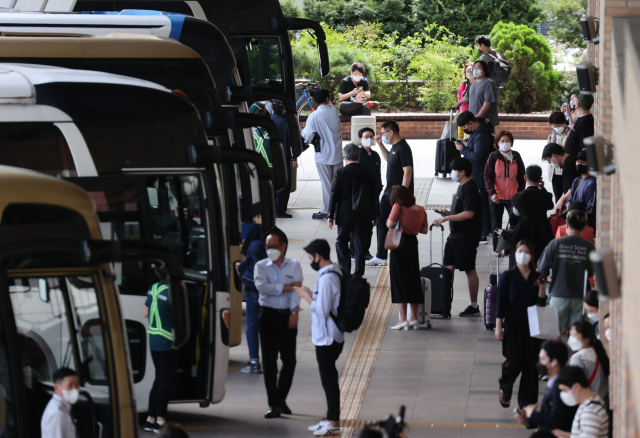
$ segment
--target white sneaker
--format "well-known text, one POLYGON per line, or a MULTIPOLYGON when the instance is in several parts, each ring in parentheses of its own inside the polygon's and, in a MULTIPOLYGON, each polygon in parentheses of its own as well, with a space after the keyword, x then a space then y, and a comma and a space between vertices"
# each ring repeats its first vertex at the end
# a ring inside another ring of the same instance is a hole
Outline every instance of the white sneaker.
POLYGON ((328 423, 328 421, 324 419, 318 423, 312 426, 310 426, 309 425, 308 430, 314 432, 324 425, 326 423, 328 423))
POLYGON ((373 257, 373 258, 365 262, 366 266, 387 266, 387 261, 383 259, 381 259, 377 257, 373 257))
POLYGON ((330 422, 328 421, 327 421, 319 427, 313 434, 314 436, 318 436, 337 435, 340 433, 340 427, 336 427, 332 426, 330 422))

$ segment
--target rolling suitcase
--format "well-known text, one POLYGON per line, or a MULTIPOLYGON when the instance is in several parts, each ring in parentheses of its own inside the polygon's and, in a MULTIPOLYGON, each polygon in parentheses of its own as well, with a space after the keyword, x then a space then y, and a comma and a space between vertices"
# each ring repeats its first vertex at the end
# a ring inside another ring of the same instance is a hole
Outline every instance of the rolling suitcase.
POLYGON ((427 324, 427 328, 430 329, 432 328, 431 321, 431 281, 427 278, 421 278, 422 285, 424 293, 424 304, 419 304, 418 311, 418 320, 419 324, 427 324))
POLYGON ((497 304, 498 290, 497 283, 500 273, 499 265, 500 259, 499 254, 496 254, 497 262, 494 275, 493 269, 489 277, 489 285, 485 288, 484 295, 484 306, 485 326, 487 330, 495 330, 495 325, 497 309, 497 304))
MULTIPOLYGON (((436 314, 441 315, 445 318, 451 318, 451 307, 453 296, 452 271, 440 264, 433 263, 432 256, 432 248, 433 234, 430 232, 430 265, 420 270, 420 276, 430 280, 431 288, 431 314, 436 314)), ((442 263, 444 263, 444 228, 441 224, 442 238, 442 263)), ((430 231, 432 231, 434 225, 430 225, 430 231)))
POLYGON ((441 172, 445 178, 451 172, 450 164, 453 159, 462 156, 455 146, 455 140, 453 137, 452 133, 454 129, 453 122, 453 107, 451 110, 449 124, 449 137, 437 141, 436 150, 435 176, 437 177, 441 172))

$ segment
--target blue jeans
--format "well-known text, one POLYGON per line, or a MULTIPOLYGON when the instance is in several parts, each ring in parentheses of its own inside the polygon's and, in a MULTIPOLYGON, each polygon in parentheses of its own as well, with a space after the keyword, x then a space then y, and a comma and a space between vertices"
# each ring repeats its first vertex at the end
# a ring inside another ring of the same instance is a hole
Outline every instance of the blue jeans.
POLYGON ((246 335, 250 358, 252 360, 258 361, 260 356, 259 355, 259 320, 261 307, 258 302, 259 294, 257 291, 251 290, 245 290, 246 316, 246 320, 247 326, 246 331, 246 335))

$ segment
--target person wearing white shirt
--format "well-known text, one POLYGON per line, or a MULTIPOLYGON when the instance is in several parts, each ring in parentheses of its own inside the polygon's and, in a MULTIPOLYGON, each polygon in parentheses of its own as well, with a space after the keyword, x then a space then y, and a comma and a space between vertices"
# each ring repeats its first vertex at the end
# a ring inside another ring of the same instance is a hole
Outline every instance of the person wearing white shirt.
POLYGON ((259 295, 259 302, 261 309, 259 324, 260 341, 262 350, 264 378, 270 408, 264 418, 277 418, 283 414, 292 414, 285 402, 292 384, 296 363, 296 341, 300 298, 292 287, 302 285, 303 276, 299 262, 285 257, 288 241, 286 236, 279 228, 274 228, 266 238, 266 248, 267 258, 257 262, 254 269, 254 282, 259 295), (278 376, 278 351, 282 362, 282 367, 278 376))
POLYGON ((319 105, 317 109, 309 115, 301 135, 308 144, 312 142, 316 133, 320 136, 320 150, 315 152, 315 158, 317 169, 322 186, 323 202, 320 212, 312 214, 312 219, 328 219, 330 205, 331 185, 335 174, 338 169, 343 167, 342 138, 340 130, 341 122, 337 110, 330 103, 330 92, 324 88, 313 93, 313 98, 319 105))
POLYGON ((311 242, 304 249, 307 253, 313 269, 319 272, 314 292, 306 287, 294 287, 300 297, 310 303, 312 315, 312 341, 315 346, 318 365, 322 384, 326 397, 328 408, 325 420, 308 428, 317 436, 332 435, 340 432, 340 398, 339 375, 335 364, 343 349, 344 343, 344 334, 338 328, 331 315, 337 315, 341 292, 341 280, 343 272, 338 264, 334 264, 330 259, 330 245, 325 239, 317 239, 311 242))
POLYGON ((45 408, 41 421, 41 438, 77 438, 76 431, 75 421, 71 412, 71 406, 77 402, 79 395, 80 384, 78 376, 76 372, 68 368, 61 368, 54 372, 52 379, 54 384, 54 389, 55 393, 45 408))

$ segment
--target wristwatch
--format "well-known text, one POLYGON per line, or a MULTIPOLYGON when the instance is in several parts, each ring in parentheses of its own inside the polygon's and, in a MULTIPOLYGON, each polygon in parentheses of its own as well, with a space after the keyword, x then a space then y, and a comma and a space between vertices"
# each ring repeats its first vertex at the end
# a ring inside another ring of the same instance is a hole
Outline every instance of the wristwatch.
POLYGON ((296 310, 292 311, 291 310, 291 314, 296 315, 298 315, 299 311, 294 311, 296 310))

